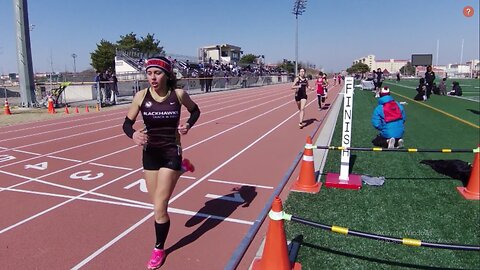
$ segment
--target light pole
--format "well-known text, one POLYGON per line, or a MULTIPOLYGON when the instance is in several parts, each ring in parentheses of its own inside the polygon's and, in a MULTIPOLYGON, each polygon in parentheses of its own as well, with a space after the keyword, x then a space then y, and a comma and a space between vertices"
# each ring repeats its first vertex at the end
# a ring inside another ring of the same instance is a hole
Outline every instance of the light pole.
POLYGON ((295 41, 296 39, 295 48, 295 77, 299 76, 298 75, 298 16, 303 14, 303 12, 305 12, 307 0, 295 0, 295 1, 292 14, 293 13, 295 16, 296 20, 296 24, 295 41))
POLYGON ((76 59, 77 55, 74 53, 71 55, 73 59, 73 66, 74 74, 76 74, 76 59))

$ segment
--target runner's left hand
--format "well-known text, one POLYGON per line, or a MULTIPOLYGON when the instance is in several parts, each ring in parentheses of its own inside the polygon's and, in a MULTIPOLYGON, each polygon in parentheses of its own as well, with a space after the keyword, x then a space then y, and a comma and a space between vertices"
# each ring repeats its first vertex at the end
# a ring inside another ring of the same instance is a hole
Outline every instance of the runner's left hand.
POLYGON ((189 129, 190 129, 190 127, 188 123, 187 123, 183 125, 180 125, 178 128, 178 130, 181 135, 185 135, 187 134, 189 129))

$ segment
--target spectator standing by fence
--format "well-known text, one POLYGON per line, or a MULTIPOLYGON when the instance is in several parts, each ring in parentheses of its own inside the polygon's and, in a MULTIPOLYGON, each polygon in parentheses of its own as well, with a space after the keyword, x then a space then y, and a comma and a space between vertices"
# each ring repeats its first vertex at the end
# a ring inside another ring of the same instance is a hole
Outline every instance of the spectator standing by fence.
POLYGON ((201 89, 202 92, 205 91, 205 70, 204 68, 200 68, 198 75, 199 81, 199 82, 201 89))
POLYGON ((112 84, 111 87, 111 91, 110 102, 113 106, 114 105, 117 103, 117 97, 119 93, 118 90, 118 80, 114 72, 111 77, 112 84))
POLYGON ((97 74, 95 78, 96 86, 99 97, 99 99, 100 103, 105 104, 106 99, 106 95, 105 86, 103 82, 105 80, 103 72, 97 72, 97 74))
POLYGON ((206 91, 204 92, 211 92, 212 88, 213 78, 213 69, 209 68, 208 68, 205 75, 206 79, 206 91))

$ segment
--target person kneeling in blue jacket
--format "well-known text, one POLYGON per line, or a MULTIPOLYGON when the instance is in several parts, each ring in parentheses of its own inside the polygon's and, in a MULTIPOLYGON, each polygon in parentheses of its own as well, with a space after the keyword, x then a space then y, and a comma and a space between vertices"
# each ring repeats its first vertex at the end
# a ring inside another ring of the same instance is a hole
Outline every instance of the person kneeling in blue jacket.
POLYGON ((378 105, 373 112, 371 120, 373 126, 381 132, 376 138, 372 140, 373 145, 384 148, 402 148, 404 142, 402 138, 404 134, 404 125, 406 118, 405 112, 403 107, 400 103, 396 101, 390 96, 390 92, 388 86, 386 86, 380 90, 380 96, 378 100, 378 105))

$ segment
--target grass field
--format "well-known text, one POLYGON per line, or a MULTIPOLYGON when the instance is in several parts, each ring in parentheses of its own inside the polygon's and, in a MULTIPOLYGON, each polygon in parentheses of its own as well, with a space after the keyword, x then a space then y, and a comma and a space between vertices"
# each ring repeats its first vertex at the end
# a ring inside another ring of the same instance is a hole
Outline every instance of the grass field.
MULTIPOLYGON (((285 212, 296 216, 328 225, 337 225, 354 230, 400 238, 412 238, 429 242, 480 245, 480 202, 465 200, 455 188, 463 185, 461 181, 437 173, 428 166, 420 164, 421 160, 456 159, 473 162, 473 153, 423 153, 355 152, 351 151, 351 173, 362 175, 383 176, 387 179, 382 187, 364 186, 359 191, 323 188, 319 194, 291 193, 284 205, 285 212)), ((480 255, 478 251, 459 251, 421 247, 412 247, 385 242, 338 234, 292 222, 286 222, 287 238, 291 240, 300 235, 304 237, 297 259, 305 269, 480 269, 480 255)), ((397 101, 405 101, 406 119, 405 148, 433 148, 474 149, 479 143, 479 103, 447 96, 434 96, 426 102, 413 101, 415 90, 388 82, 391 87, 392 95, 397 101)), ((352 140, 352 147, 372 147, 371 141, 377 133, 370 123, 371 114, 377 103, 372 92, 356 90, 354 97, 352 140)), ((330 150, 321 179, 324 183, 326 172, 339 172, 340 152, 330 150)), ((341 115, 340 113, 331 145, 341 146, 341 115)), ((407 81, 401 81, 400 85, 407 85, 407 81)))

